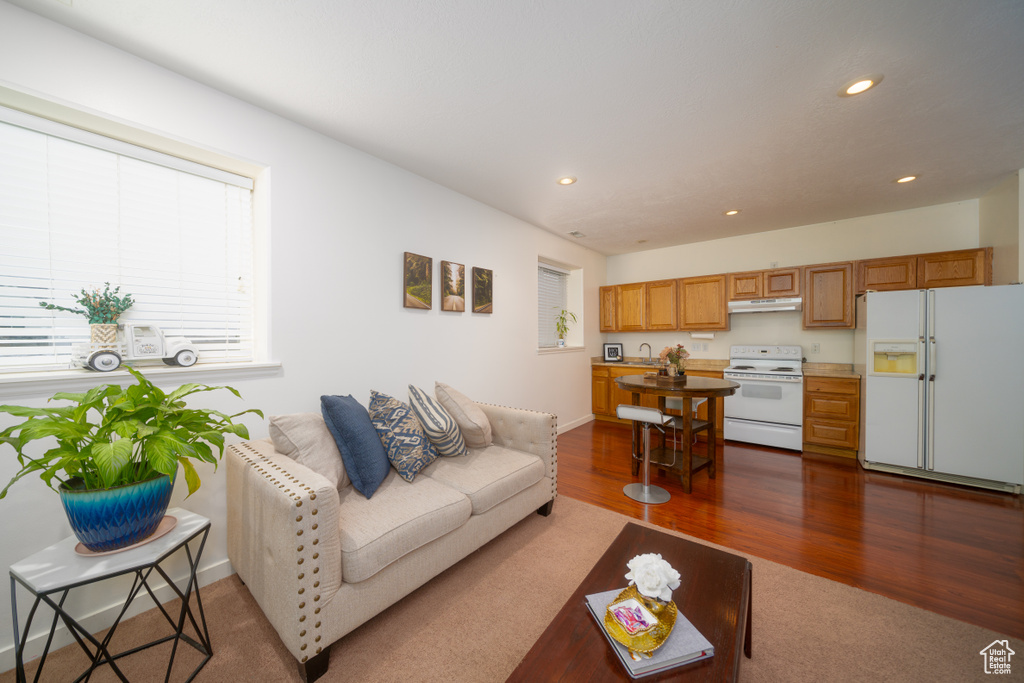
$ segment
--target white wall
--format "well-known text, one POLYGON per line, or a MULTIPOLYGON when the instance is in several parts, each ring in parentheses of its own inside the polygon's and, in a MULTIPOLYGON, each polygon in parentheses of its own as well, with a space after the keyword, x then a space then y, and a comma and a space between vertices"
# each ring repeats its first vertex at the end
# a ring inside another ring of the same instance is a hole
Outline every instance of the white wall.
MULTIPOLYGON (((609 284, 812 264, 979 247, 978 199, 924 208, 793 228, 609 257, 607 265, 609 284)), ((692 340, 686 332, 618 333, 605 335, 610 342, 623 342, 626 356, 639 355, 639 344, 650 343, 655 355, 665 346, 682 343, 694 358, 728 359, 731 344, 785 344, 802 346, 805 358, 810 362, 852 363, 853 330, 803 330, 801 313, 731 315, 729 331, 716 333, 714 340, 692 340), (694 343, 708 344, 707 351, 694 351, 694 343), (819 345, 819 353, 812 352, 814 343, 819 345)))
MULTIPOLYGON (((204 395, 212 406, 235 413, 243 406, 261 408, 269 415, 300 411, 319 411, 320 394, 352 394, 365 405, 371 388, 405 398, 409 382, 431 391, 435 380, 446 382, 477 400, 555 412, 562 427, 590 419, 590 356, 600 355, 597 292, 605 277, 604 257, 309 130, 11 6, 0 1, 0 85, 37 94, 268 166, 260 181, 269 211, 269 359, 282 362, 281 371, 266 378, 217 378, 241 391, 244 403, 230 396, 204 395), (583 350, 540 355, 536 348, 536 265, 539 256, 584 268, 583 350), (494 314, 442 313, 437 309, 439 260, 494 270, 494 314), (434 257, 435 306, 430 312, 402 308, 402 262, 404 250, 434 257)), ((22 480, 0 504, 0 564, 5 567, 70 534, 58 497, 37 481, 22 480)), ((184 503, 179 489, 171 502, 212 518, 213 531, 204 556, 205 582, 230 573, 226 558, 224 476, 202 469, 204 488, 184 503)), ((120 590, 97 587, 82 601, 86 611, 103 610, 121 598, 120 590)), ((0 671, 13 666, 11 621, 0 617, 0 671)), ((3 403, 38 404, 55 391, 35 388, 13 396, 8 389, 3 403)), ((0 479, 5 483, 16 469, 10 448, 0 449, 0 479)), ((250 418, 247 422, 255 438, 267 435, 265 422, 250 418)), ((0 615, 10 614, 9 593, 0 592, 0 615)), ((163 383, 174 386, 187 380, 180 376, 163 383)))
POLYGON ((1020 188, 1023 174, 1018 173, 1012 175, 986 194, 980 200, 979 216, 980 222, 980 238, 983 246, 993 246, 993 284, 1007 284, 1024 280, 1024 273, 1020 256, 1024 233, 1024 221, 1020 209, 1021 198, 1020 188))

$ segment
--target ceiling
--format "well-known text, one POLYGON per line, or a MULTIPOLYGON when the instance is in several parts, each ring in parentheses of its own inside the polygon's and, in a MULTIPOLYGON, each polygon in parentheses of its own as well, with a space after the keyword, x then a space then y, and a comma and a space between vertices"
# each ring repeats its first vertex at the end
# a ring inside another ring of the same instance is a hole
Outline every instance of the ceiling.
POLYGON ((1024 166, 1024 2, 1017 0, 559 0, 176 0, 7 0, 20 6, 330 136, 558 235, 610 255, 977 198, 1024 166), (882 73, 881 85, 857 97, 838 97, 839 88, 859 76, 882 73), (898 186, 893 179, 918 174, 916 182, 898 186), (567 174, 579 178, 571 187, 555 183, 567 174))

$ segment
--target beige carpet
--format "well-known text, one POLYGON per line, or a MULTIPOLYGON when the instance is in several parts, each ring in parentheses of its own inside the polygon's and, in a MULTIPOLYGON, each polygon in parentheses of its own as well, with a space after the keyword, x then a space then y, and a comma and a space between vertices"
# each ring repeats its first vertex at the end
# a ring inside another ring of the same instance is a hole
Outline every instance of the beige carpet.
MULTIPOLYGON (((620 515, 560 496, 550 517, 531 516, 508 532, 342 640, 332 651, 330 669, 322 681, 395 682, 501 682, 508 676, 628 519, 620 515)), ((1001 635, 765 560, 753 557, 753 659, 742 661, 740 681, 980 681, 995 678, 984 674, 981 650, 1001 635)), ((196 681, 299 681, 295 664, 240 582, 233 575, 202 589, 215 654, 196 681)), ((42 678, 47 681, 72 681, 86 661, 76 645, 51 654, 42 678)), ((121 661, 130 680, 163 680, 157 648, 121 661)), ((135 636, 143 643, 158 626, 159 615, 153 610, 123 623, 113 647, 123 649, 135 636)), ((1024 641, 1011 639, 1013 675, 998 680, 1024 680, 1024 641)), ((184 681, 196 660, 189 647, 170 680, 184 681)), ((116 681, 109 671, 100 669, 91 681, 116 681)), ((14 682, 13 670, 0 675, 0 683, 14 682)))

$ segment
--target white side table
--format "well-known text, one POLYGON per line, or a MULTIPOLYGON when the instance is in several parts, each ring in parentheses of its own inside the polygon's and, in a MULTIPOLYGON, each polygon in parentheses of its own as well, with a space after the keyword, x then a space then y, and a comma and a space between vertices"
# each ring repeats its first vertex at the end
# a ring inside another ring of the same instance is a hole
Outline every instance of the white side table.
POLYGON ((54 611, 49 633, 34 680, 38 682, 58 624, 62 621, 91 661, 89 669, 78 680, 86 679, 97 667, 107 664, 122 682, 128 680, 117 666, 117 659, 170 640, 174 641, 166 671, 169 678, 179 640, 189 644, 205 656, 187 680, 191 681, 213 654, 196 578, 196 572, 211 526, 207 518, 180 508, 172 508, 165 513, 178 519, 176 526, 163 536, 136 548, 108 555, 86 556, 74 552, 78 541, 73 535, 10 566, 11 597, 17 667, 16 678, 19 683, 26 681, 24 662, 25 642, 19 642, 16 585, 20 584, 35 597, 24 627, 26 638, 40 603, 44 603, 54 611), (136 576, 120 612, 102 642, 95 639, 63 607, 70 590, 130 573, 136 576), (108 647, 115 630, 133 601, 144 588, 175 632, 146 644, 117 654, 110 654, 108 647), (176 623, 156 598, 148 582, 155 570, 182 601, 176 623), (183 549, 191 569, 183 590, 179 588, 159 564, 183 549), (187 616, 198 637, 198 641, 183 632, 187 616), (190 605, 194 591, 199 623, 190 605))

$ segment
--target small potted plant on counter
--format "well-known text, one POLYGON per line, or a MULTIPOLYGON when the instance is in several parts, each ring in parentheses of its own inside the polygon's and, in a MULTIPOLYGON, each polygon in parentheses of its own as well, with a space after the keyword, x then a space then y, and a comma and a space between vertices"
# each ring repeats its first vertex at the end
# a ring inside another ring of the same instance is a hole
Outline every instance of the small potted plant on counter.
POLYGON ((3 405, 0 411, 25 420, 0 432, 0 442, 13 446, 22 467, 0 493, 2 499, 15 482, 33 472, 58 492, 76 536, 90 552, 108 552, 138 543, 154 533, 168 506, 174 481, 180 465, 191 496, 201 485, 191 459, 212 463, 215 467, 223 454, 226 433, 249 439, 246 426, 233 420, 249 412, 264 417, 260 409, 250 409, 229 416, 216 410, 186 407, 185 398, 195 393, 225 389, 241 399, 236 389, 188 383, 168 393, 153 385, 139 371, 127 368, 138 382, 123 388, 115 384, 98 386, 84 393, 56 393, 49 401, 68 401, 69 405, 39 408, 3 405), (54 437, 57 445, 34 458, 25 451, 29 443, 54 437))

